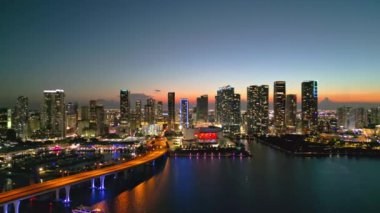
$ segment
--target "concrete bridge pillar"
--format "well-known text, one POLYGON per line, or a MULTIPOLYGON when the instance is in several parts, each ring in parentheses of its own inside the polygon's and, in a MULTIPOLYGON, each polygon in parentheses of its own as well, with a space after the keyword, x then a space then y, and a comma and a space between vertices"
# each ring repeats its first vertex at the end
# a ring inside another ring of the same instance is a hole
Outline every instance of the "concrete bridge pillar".
POLYGON ((20 200, 17 200, 13 202, 14 207, 14 211, 15 213, 19 213, 20 200))
POLYGON ((72 186, 69 185, 67 186, 65 186, 65 198, 64 203, 69 203, 70 201, 70 187, 72 186))
POLYGON ((91 183, 91 188, 94 189, 96 188, 95 183, 95 178, 92 178, 91 183))
POLYGON ((3 211, 4 213, 8 213, 8 204, 4 204, 3 207, 3 211))
POLYGON ((100 185, 99 190, 104 190, 105 188, 104 184, 105 180, 105 176, 100 176, 100 185))
POLYGON ((56 197, 56 201, 59 201, 60 197, 59 194, 60 190, 58 187, 55 192, 56 197))

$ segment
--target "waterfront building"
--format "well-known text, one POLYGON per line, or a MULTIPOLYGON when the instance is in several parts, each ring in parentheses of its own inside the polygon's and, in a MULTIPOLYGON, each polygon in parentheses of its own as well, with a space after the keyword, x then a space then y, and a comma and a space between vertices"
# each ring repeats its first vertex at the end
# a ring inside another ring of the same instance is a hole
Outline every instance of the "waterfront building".
POLYGON ((168 118, 169 128, 174 129, 175 125, 175 93, 173 92, 169 92, 168 95, 168 118))
POLYGON ((368 121, 369 125, 371 125, 373 127, 377 126, 375 125, 380 125, 380 107, 376 107, 378 108, 372 108, 368 110, 368 121))
POLYGON ((296 127, 297 106, 297 96, 294 94, 289 94, 286 96, 285 113, 285 120, 286 126, 288 130, 294 130, 293 132, 295 131, 296 127))
POLYGON ((42 126, 44 130, 45 130, 49 137, 58 137, 63 138, 66 134, 65 101, 65 97, 64 90, 58 89, 54 90, 44 90, 43 93, 44 99, 43 103, 42 116, 42 126))
POLYGON ((355 128, 355 115, 354 111, 352 107, 348 107, 344 106, 345 107, 340 107, 337 109, 337 113, 338 127, 342 129, 351 129, 355 128))
POLYGON ((246 130, 248 135, 264 135, 268 134, 269 120, 269 85, 263 85, 259 86, 257 85, 252 85, 247 88, 247 119, 247 126, 246 130))
POLYGON ((203 95, 197 98, 196 115, 196 121, 199 122, 208 122, 208 95, 203 95))
POLYGON ((180 99, 180 129, 189 128, 189 102, 187 98, 184 98, 180 99))
POLYGON ((315 134, 317 133, 318 125, 318 85, 317 81, 305 81, 303 82, 302 83, 302 101, 301 106, 302 112, 301 116, 303 133, 306 134, 315 134))
POLYGON ((286 95, 286 85, 285 81, 275 81, 274 84, 273 104, 274 106, 274 124, 275 130, 277 134, 283 134, 285 130, 285 115, 286 95))
POLYGON ((223 132, 227 134, 240 134, 241 116, 241 111, 240 94, 235 94, 234 88, 228 85, 229 86, 222 87, 218 89, 215 99, 216 122, 223 126, 223 132))

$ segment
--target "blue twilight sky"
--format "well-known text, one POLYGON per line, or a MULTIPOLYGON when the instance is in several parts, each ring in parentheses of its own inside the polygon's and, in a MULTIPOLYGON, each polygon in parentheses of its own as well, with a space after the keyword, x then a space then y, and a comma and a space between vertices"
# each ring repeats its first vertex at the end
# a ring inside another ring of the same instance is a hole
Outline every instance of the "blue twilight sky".
POLYGON ((0 0, 0 106, 14 103, 18 95, 27 95, 33 103, 42 101, 42 89, 64 88, 68 100, 86 101, 90 99, 117 101, 120 87, 136 92, 151 95, 166 102, 166 92, 175 91, 178 97, 194 98, 203 94, 213 97, 218 87, 230 84, 246 99, 246 87, 253 84, 269 84, 272 93, 274 80, 286 80, 288 92, 299 94, 302 80, 319 80, 320 100, 328 96, 331 101, 346 102, 380 102, 380 0, 350 0, 289 1, 207 0, 125 0, 121 1, 89 0, 20 1, 0 0))

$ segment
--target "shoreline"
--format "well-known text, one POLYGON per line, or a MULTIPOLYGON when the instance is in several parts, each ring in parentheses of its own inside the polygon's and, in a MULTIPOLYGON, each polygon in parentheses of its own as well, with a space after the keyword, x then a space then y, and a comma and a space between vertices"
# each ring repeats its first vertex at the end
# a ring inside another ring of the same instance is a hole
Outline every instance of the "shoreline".
POLYGON ((331 157, 336 156, 357 157, 380 157, 380 151, 375 151, 371 150, 365 151, 362 150, 358 151, 346 149, 342 148, 342 150, 335 149, 335 152, 331 152, 311 151, 303 152, 290 150, 272 143, 256 137, 254 140, 258 143, 260 143, 270 147, 274 149, 285 153, 291 155, 298 157, 331 157))

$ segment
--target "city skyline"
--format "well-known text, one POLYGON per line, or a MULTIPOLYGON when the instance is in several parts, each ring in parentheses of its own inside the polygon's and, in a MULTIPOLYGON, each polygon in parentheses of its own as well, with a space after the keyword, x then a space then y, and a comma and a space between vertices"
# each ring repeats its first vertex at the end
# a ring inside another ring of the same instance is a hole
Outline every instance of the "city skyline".
POLYGON ((165 102, 167 92, 176 91, 176 103, 181 98, 188 98, 191 104, 195 104, 197 96, 207 94, 212 104, 217 88, 231 84, 246 102, 246 87, 253 84, 270 85, 269 91, 273 91, 273 81, 287 81, 287 93, 301 95, 300 82, 307 80, 317 80, 320 86, 319 101, 327 98, 333 102, 343 103, 380 103, 379 86, 376 81, 380 77, 378 56, 380 52, 378 38, 380 34, 378 7, 380 3, 375 1, 335 1, 329 2, 293 1, 285 3, 277 2, 218 1, 216 5, 212 1, 182 2, 164 1, 156 2, 136 1, 123 1, 105 5, 101 1, 81 2, 74 1, 65 3, 33 2, 5 2, 0 9, 0 19, 2 39, 0 43, 0 72, 2 76, 1 90, 8 92, 0 95, 1 105, 9 106, 14 104, 18 96, 27 96, 31 103, 41 103, 41 94, 44 89, 63 88, 69 101, 87 102, 92 99, 100 99, 117 102, 119 88, 126 88, 135 93, 143 94, 165 102))

